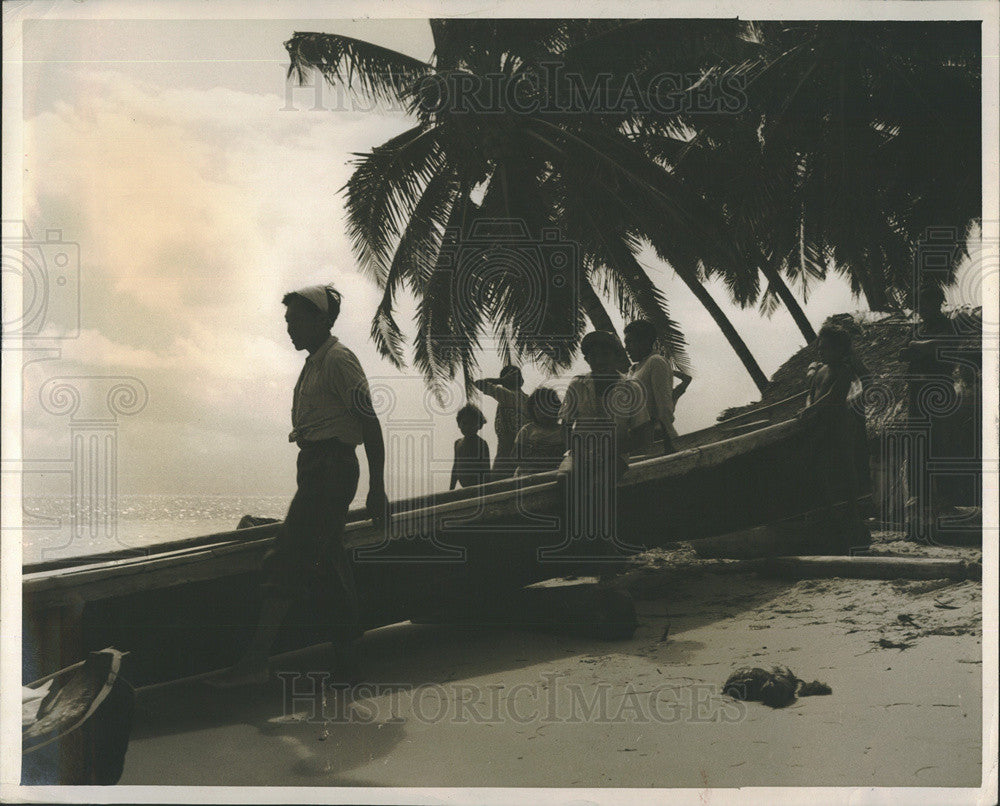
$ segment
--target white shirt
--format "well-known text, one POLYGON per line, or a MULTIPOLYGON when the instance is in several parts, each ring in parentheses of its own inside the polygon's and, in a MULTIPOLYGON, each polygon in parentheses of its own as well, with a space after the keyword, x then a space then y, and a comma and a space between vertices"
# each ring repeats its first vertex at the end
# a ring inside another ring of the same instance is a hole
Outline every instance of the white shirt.
POLYGON ((669 359, 658 353, 652 353, 641 361, 631 365, 629 377, 640 383, 643 389, 649 419, 655 423, 659 421, 671 436, 677 436, 673 427, 674 413, 673 382, 673 367, 669 359))
POLYGON ((293 430, 289 436, 290 441, 304 440, 317 441, 334 437, 350 445, 362 444, 363 437, 361 420, 351 410, 370 395, 368 381, 355 354, 331 335, 324 344, 306 359, 293 393, 292 420, 293 430))
POLYGON ((582 421, 591 423, 613 421, 619 432, 620 437, 624 437, 628 432, 649 422, 650 418, 645 402, 645 396, 640 384, 628 377, 621 376, 607 392, 608 410, 598 398, 591 374, 587 373, 573 378, 568 387, 558 416, 566 425, 582 421))

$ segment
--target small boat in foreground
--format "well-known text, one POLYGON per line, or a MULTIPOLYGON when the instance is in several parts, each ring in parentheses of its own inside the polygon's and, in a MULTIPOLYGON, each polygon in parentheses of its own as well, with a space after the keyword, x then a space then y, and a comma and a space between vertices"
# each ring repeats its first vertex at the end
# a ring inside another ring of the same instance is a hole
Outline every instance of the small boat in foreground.
MULTIPOLYGON (((436 613, 485 609, 529 585, 569 573, 599 574, 623 565, 635 552, 687 540, 717 556, 749 556, 808 551, 808 536, 786 528, 781 539, 756 546, 746 531, 822 508, 825 503, 812 468, 812 426, 793 417, 803 400, 800 395, 680 438, 676 454, 634 458, 605 507, 574 518, 570 485, 553 471, 393 503, 388 523, 375 524, 354 510, 343 535, 354 565, 366 626, 372 628, 436 613), (606 537, 595 540, 590 527, 600 520, 606 537), (737 543, 727 544, 724 535, 743 534, 737 543)), ((24 566, 23 582, 25 659, 44 671, 83 656, 92 647, 114 645, 130 650, 129 677, 140 685, 218 669, 232 662, 251 635, 259 607, 259 570, 262 558, 282 524, 271 524, 110 554, 24 566)), ((312 613, 294 611, 275 653, 324 641, 323 632, 312 613)))
POLYGON ((22 687, 22 785, 70 784, 75 785, 108 785, 117 783, 122 773, 134 708, 134 689, 119 675, 124 654, 110 647, 90 654, 87 659, 22 687))

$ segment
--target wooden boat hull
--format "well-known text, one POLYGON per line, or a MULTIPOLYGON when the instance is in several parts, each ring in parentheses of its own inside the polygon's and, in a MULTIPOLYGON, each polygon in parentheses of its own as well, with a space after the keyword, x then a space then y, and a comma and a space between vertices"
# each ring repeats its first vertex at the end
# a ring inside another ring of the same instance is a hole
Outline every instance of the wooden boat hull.
POLYGON ((111 648, 91 653, 87 660, 28 684, 25 693, 38 692, 38 698, 26 700, 36 708, 30 721, 22 726, 22 785, 68 784, 77 785, 105 785, 117 783, 122 773, 134 706, 134 689, 120 675, 123 653, 111 648))
MULTIPOLYGON (((756 526, 821 507, 825 499, 812 470, 809 426, 792 419, 665 456, 636 461, 599 514, 610 527, 599 540, 578 524, 592 522, 573 513, 594 503, 576 498, 569 483, 553 474, 484 487, 480 496, 463 498, 445 494, 411 510, 395 514, 387 525, 357 520, 344 532, 361 594, 366 627, 373 628, 431 612, 484 605, 528 584, 567 573, 601 573, 638 551, 682 540, 695 541, 756 526)), ((64 662, 68 654, 111 643, 133 651, 130 674, 137 683, 147 683, 218 668, 231 663, 250 637, 259 608, 260 561, 281 525, 273 524, 220 535, 208 542, 146 557, 129 557, 69 568, 25 569, 24 602, 26 649, 43 666, 64 662)), ((276 652, 325 640, 315 614, 303 607, 293 614, 276 652)))

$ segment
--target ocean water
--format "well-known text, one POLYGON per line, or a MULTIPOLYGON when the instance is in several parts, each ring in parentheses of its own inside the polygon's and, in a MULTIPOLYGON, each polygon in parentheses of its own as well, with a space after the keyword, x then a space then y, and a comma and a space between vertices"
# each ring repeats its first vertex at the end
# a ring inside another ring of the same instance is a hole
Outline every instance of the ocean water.
POLYGON ((77 508, 75 512, 71 498, 63 496, 37 496, 23 498, 23 562, 28 563, 65 557, 105 552, 233 530, 244 515, 275 518, 284 518, 291 496, 128 495, 119 497, 117 505, 102 511, 77 508))

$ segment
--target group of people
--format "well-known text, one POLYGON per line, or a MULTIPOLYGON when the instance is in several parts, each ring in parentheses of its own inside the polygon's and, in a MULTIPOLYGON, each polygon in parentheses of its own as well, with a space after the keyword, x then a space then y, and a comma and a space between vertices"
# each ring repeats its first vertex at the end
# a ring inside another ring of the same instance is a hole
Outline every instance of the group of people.
MULTIPOLYGON (((236 665, 211 682, 217 688, 263 683, 268 677, 268 655, 294 602, 305 600, 312 611, 325 614, 331 644, 330 670, 335 680, 351 684, 360 680, 359 641, 363 632, 358 595, 342 537, 349 507, 357 489, 360 472, 355 448, 364 444, 370 476, 366 507, 373 521, 384 521, 389 513, 384 481, 384 443, 381 425, 373 408, 367 378, 355 354, 330 332, 340 313, 341 295, 331 286, 316 284, 284 295, 286 328, 294 348, 308 353, 294 390, 289 440, 298 446, 297 488, 280 534, 264 560, 263 602, 254 636, 236 665)), ((684 374, 680 386, 674 387, 675 370, 667 358, 654 351, 656 332, 650 322, 636 321, 625 329, 625 347, 633 364, 623 373, 622 346, 610 332, 594 331, 583 337, 581 349, 591 371, 572 380, 562 401, 554 390, 543 386, 529 395, 522 390, 523 378, 518 367, 506 367, 499 378, 478 380, 476 387, 497 400, 496 429, 499 444, 495 462, 490 466, 488 446, 477 434, 486 421, 478 407, 467 405, 457 415, 463 436, 456 444, 451 486, 470 486, 490 479, 551 469, 561 463, 573 433, 595 427, 610 434, 619 463, 629 453, 650 453, 658 441, 662 451, 673 451, 673 404, 692 379, 684 374)))
POLYGON ((506 365, 498 377, 474 381, 475 388, 498 401, 495 418, 497 452, 491 466, 489 446, 478 433, 487 422, 480 408, 469 402, 455 416, 462 435, 455 443, 450 488, 475 486, 489 481, 557 469, 570 448, 573 431, 604 430, 613 438, 619 458, 629 454, 670 453, 675 450, 674 406, 691 382, 691 376, 677 370, 670 359, 655 350, 657 335, 654 325, 642 319, 626 326, 624 349, 631 363, 623 373, 622 345, 610 331, 592 331, 582 339, 581 352, 591 371, 572 379, 562 400, 551 387, 541 386, 528 395, 523 390, 523 376, 518 366, 506 365))
MULTIPOLYGON (((341 537, 360 476, 356 448, 364 443, 369 472, 368 513, 375 522, 384 521, 389 512, 384 483, 384 440, 364 371, 355 354, 330 332, 340 313, 341 296, 333 287, 318 285, 291 292, 284 297, 286 327, 294 347, 308 353, 294 390, 289 440, 298 446, 297 488, 278 538, 264 560, 264 599, 254 637, 236 665, 212 684, 223 687, 265 682, 270 649, 293 603, 304 600, 327 621, 331 643, 331 672, 335 680, 350 684, 360 680, 358 643, 363 631, 357 589, 341 537)), ((591 371, 571 379, 562 401, 553 389, 542 386, 529 395, 522 390, 523 378, 518 367, 506 366, 499 377, 480 380, 475 386, 498 401, 495 425, 498 441, 497 456, 491 467, 488 447, 478 434, 486 420, 478 407, 467 405, 456 416, 463 435, 456 443, 451 487, 476 485, 492 479, 556 468, 565 456, 591 463, 587 471, 600 471, 610 491, 631 454, 671 453, 675 450, 674 405, 692 380, 655 349, 657 333, 650 323, 641 319, 626 326, 624 349, 631 364, 623 360, 623 346, 611 332, 593 330, 582 339, 581 352, 591 371), (577 450, 583 444, 599 450, 577 450)), ((804 416, 829 417, 829 450, 843 446, 850 381, 857 377, 847 334, 824 327, 819 340, 822 363, 816 366, 804 416)))

